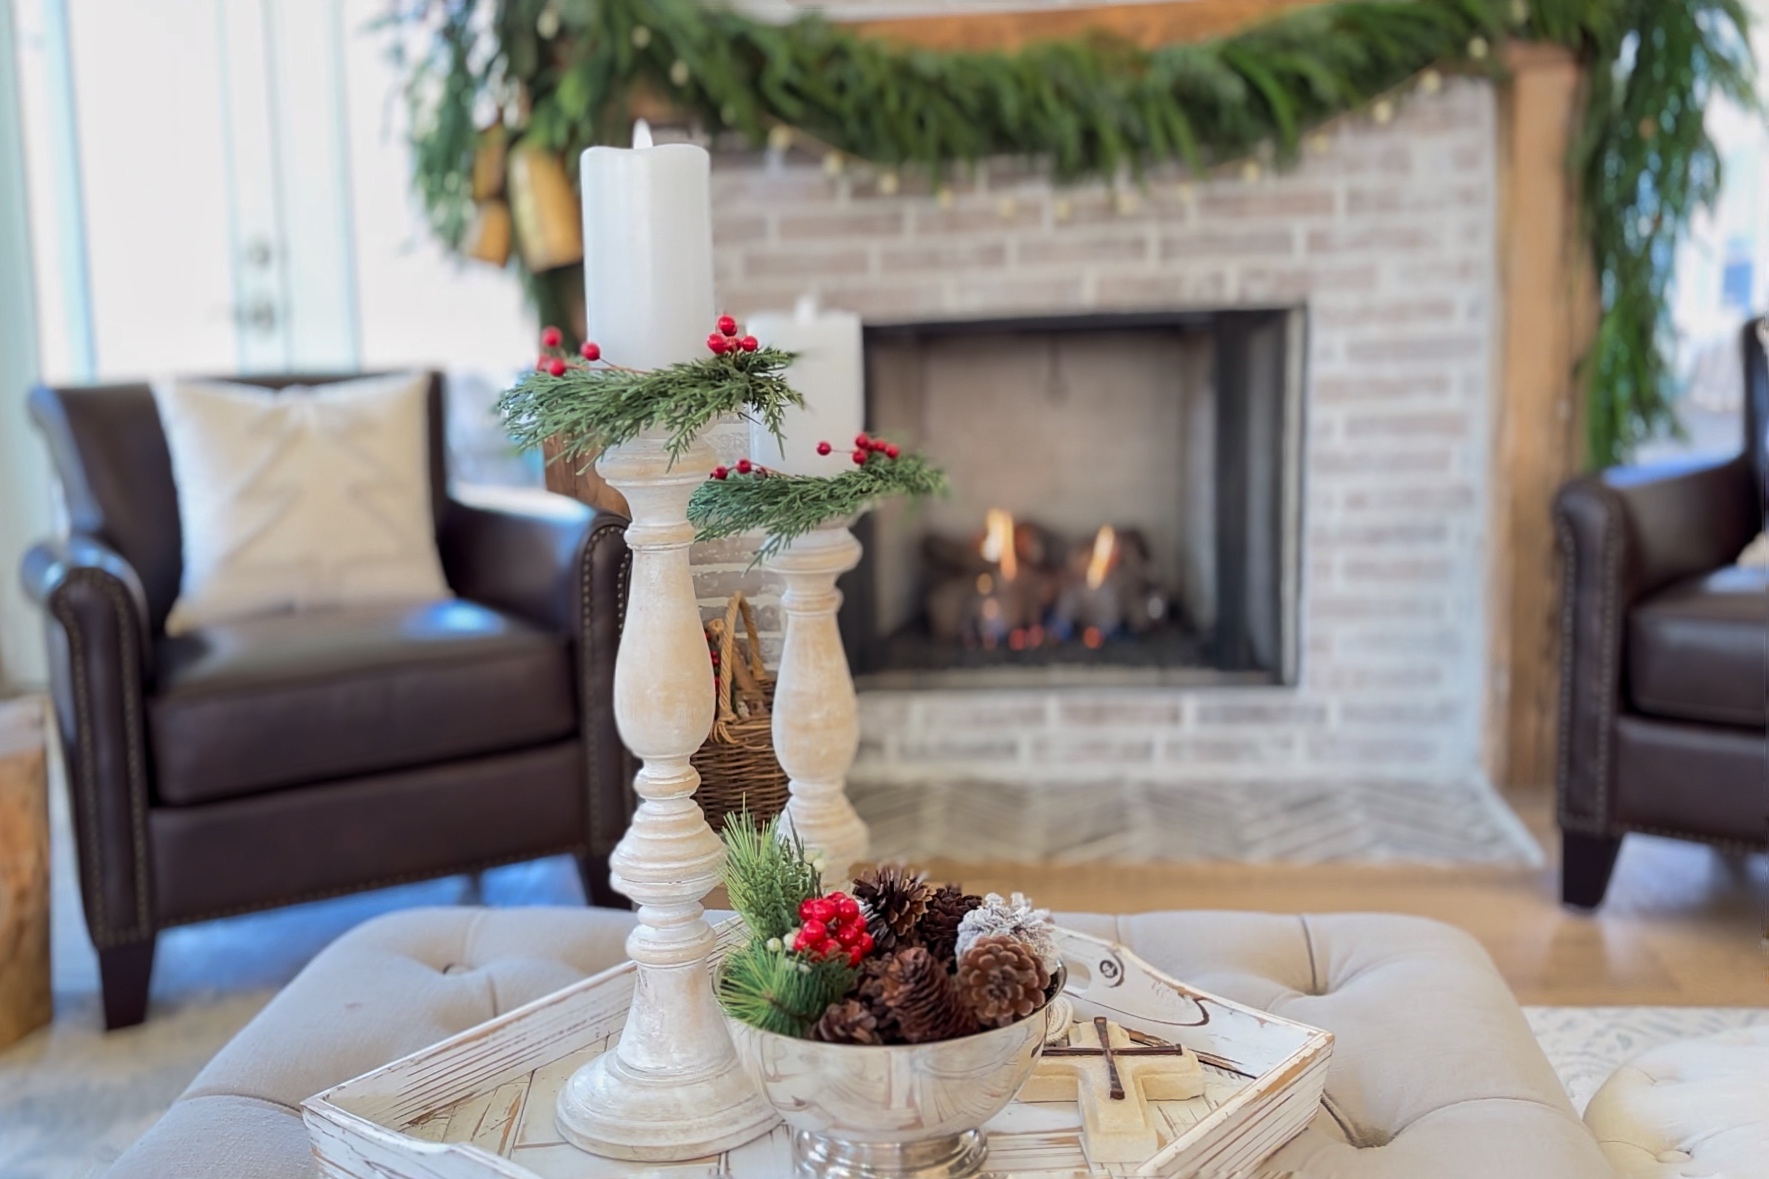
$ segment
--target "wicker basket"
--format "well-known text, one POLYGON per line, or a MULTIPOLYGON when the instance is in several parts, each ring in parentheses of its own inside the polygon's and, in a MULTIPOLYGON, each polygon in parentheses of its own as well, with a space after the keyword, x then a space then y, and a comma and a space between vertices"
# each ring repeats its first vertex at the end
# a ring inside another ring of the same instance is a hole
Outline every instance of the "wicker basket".
POLYGON ((766 822, 782 812, 788 797, 788 777, 774 756, 770 716, 775 684, 763 664, 754 610, 740 592, 730 598, 724 620, 715 619, 706 625, 707 639, 719 656, 714 671, 717 694, 717 712, 710 736, 690 761, 702 778, 695 796, 713 830, 722 831, 727 817, 747 808, 752 818, 766 822), (741 642, 736 628, 740 616, 747 635, 741 642))

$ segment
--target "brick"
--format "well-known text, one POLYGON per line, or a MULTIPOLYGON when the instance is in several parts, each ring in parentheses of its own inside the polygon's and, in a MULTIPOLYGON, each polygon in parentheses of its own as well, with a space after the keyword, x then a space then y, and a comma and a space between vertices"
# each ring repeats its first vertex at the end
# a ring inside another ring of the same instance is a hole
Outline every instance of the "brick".
POLYGON ((1455 299, 1444 297, 1414 298, 1388 302, 1362 302, 1354 304, 1325 304, 1314 311, 1314 324, 1323 328, 1392 327, 1406 325, 1454 323, 1460 316, 1460 309, 1455 299))
POLYGON ((941 286, 938 282, 901 280, 890 283, 817 283, 817 291, 824 305, 830 309, 851 311, 867 319, 914 318, 936 316, 946 308, 941 286))
POLYGON ((1376 290, 1379 284, 1379 268, 1372 263, 1332 267, 1308 266, 1275 267, 1267 265, 1242 265, 1238 271, 1238 289, 1242 299, 1299 299, 1318 292, 1335 295, 1376 290))
POLYGON ((1356 361, 1386 362, 1391 361, 1428 361, 1438 366, 1449 360, 1466 359, 1486 354, 1492 347, 1491 341, 1474 335, 1424 335, 1420 336, 1400 336, 1350 341, 1345 349, 1347 358, 1356 361))
POLYGON ((1394 377, 1368 375, 1348 376, 1317 376, 1310 391, 1312 397, 1318 404, 1356 404, 1366 402, 1384 402, 1411 399, 1437 399, 1447 397, 1455 392, 1453 383, 1447 374, 1440 372, 1394 377))
POLYGON ((1305 752, 1309 760, 1326 764, 1349 765, 1412 765, 1433 760, 1437 752, 1437 745, 1430 738, 1394 736, 1368 737, 1344 735, 1316 736, 1306 743, 1305 752))
POLYGON ((1198 727, 1213 725, 1255 725, 1318 726, 1326 722, 1327 708, 1321 703, 1289 700, 1243 701, 1201 701, 1196 708, 1195 717, 1198 727))
POLYGON ((1433 620, 1445 617, 1445 604, 1441 597, 1405 597, 1383 594, 1333 594, 1315 593, 1303 606, 1310 622, 1401 620, 1433 620))
POLYGON ((1018 739, 1010 734, 951 734, 933 738, 901 738, 897 744, 898 758, 911 762, 986 761, 994 763, 1012 762, 1018 759, 1019 747, 1018 739))
POLYGON ((912 233, 917 238, 942 235, 1032 229, 1045 225, 1048 204, 1043 199, 1018 196, 1011 197, 1012 207, 1004 216, 1001 203, 1003 197, 998 195, 987 199, 962 200, 952 207, 942 207, 937 204, 914 208, 910 215, 912 233))
POLYGON ((1457 562, 1447 557, 1403 556, 1379 558, 1362 557, 1345 559, 1340 565, 1340 576, 1348 584, 1365 583, 1387 584, 1392 583, 1437 584, 1448 582, 1457 569, 1457 562))
POLYGON ((1107 695, 1067 696, 1058 702, 1057 723, 1085 727, 1133 726, 1163 728, 1174 728, 1183 724, 1183 702, 1177 697, 1166 699, 1140 699, 1136 697, 1115 697, 1107 695))
POLYGON ((1218 269, 1201 271, 1193 269, 1184 272, 1131 275, 1100 275, 1095 282, 1095 301, 1101 308, 1130 308, 1192 306, 1228 301, 1230 292, 1230 277, 1226 270, 1218 269))
POLYGON ((1398 726, 1439 726, 1464 716, 1464 706, 1453 699, 1424 702, 1414 701, 1367 702, 1363 701, 1345 702, 1339 707, 1338 714, 1342 722, 1355 725, 1398 726))
POLYGON ((1022 277, 995 279, 972 279, 960 276, 953 283, 952 309, 959 311, 1015 312, 1020 311, 1059 311, 1077 308, 1085 304, 1083 283, 1080 277, 1022 277))
POLYGON ((1475 503, 1474 489, 1465 485, 1434 485, 1349 491, 1341 497, 1341 507, 1350 512, 1424 512, 1441 513, 1466 510, 1475 503))
POLYGON ((1356 475, 1360 477, 1377 479, 1409 476, 1424 473, 1449 475, 1457 470, 1454 451, 1439 447, 1426 447, 1396 451, 1377 451, 1364 446, 1348 450, 1316 448, 1309 457, 1310 476, 1356 475))
POLYGON ((1287 228, 1255 230, 1202 230, 1188 233, 1162 236, 1159 245, 1159 258, 1164 261, 1231 255, 1237 259, 1264 257, 1289 257, 1295 254, 1295 235, 1287 228))
POLYGON ((739 536, 710 541, 695 542, 691 548, 690 561, 696 569, 709 566, 726 565, 747 566, 754 557, 758 542, 756 537, 739 536))
POLYGON ((1440 243, 1442 235, 1431 227, 1379 224, 1349 228, 1317 229, 1309 231, 1304 238, 1306 254, 1353 253, 1361 254, 1424 251, 1435 249, 1440 243))
POLYGON ((1336 666, 1317 662, 1307 670, 1303 680, 1311 690, 1336 693, 1370 691, 1423 690, 1441 685, 1443 678, 1441 669, 1434 665, 1412 666, 1359 665, 1353 664, 1336 666))
POLYGON ((715 167, 712 173, 710 191, 714 208, 731 209, 746 205, 764 210, 783 206, 790 203, 831 202, 840 192, 838 182, 826 177, 819 167, 770 168, 764 167, 715 167))
POLYGON ((869 266, 869 251, 857 248, 821 249, 801 248, 790 249, 766 249, 749 251, 744 256, 744 272, 752 276, 792 276, 815 277, 830 275, 849 275, 868 272, 869 266))
POLYGON ((1145 261, 1149 255, 1149 245, 1146 233, 1138 231, 1134 233, 1073 235, 1021 238, 1016 244, 1015 254, 1017 262, 1028 265, 1047 264, 1107 265, 1145 261))
POLYGON ((851 206, 845 208, 796 213, 782 213, 779 222, 779 236, 782 241, 797 241, 811 239, 834 239, 897 237, 903 234, 907 221, 904 210, 898 207, 851 206))
POLYGON ((1478 210, 1490 207, 1493 197, 1490 185, 1483 182, 1471 182, 1453 185, 1423 187, 1375 186, 1352 186, 1347 189, 1345 197, 1347 215, 1357 217, 1387 213, 1428 213, 1439 214, 1459 210, 1478 210))
POLYGON ((1319 524, 1309 529, 1306 540, 1308 544, 1322 548, 1365 545, 1427 545, 1442 542, 1448 538, 1448 527, 1440 522, 1404 522, 1377 524, 1319 524))
POLYGON ((1420 437, 1463 438, 1471 435, 1474 423, 1468 414, 1455 411, 1408 411, 1379 413, 1365 412, 1348 416, 1343 423, 1346 438, 1416 438, 1420 437))
POLYGON ((1205 767, 1252 764, 1267 765, 1294 761, 1299 745, 1292 734, 1275 732, 1258 735, 1200 735, 1164 740, 1161 745, 1160 758, 1165 763, 1205 767))
POLYGON ((1338 203, 1335 192, 1329 188, 1243 188, 1233 191, 1211 188, 1201 193, 1194 204, 1201 218, 1286 218, 1332 215, 1338 203))
POLYGON ((999 269, 1007 264, 1007 248, 1005 242, 942 243, 921 243, 883 248, 880 253, 881 269, 886 274, 908 271, 938 271, 951 272, 957 268, 974 269, 999 269))
POLYGON ((999 699, 984 698, 968 700, 944 693, 925 699, 916 713, 917 723, 928 730, 971 729, 987 729, 1000 726, 1041 727, 1047 723, 1049 712, 1046 696, 1042 693, 1011 693, 999 699))
POLYGON ((759 568, 755 569, 724 569, 697 570, 695 577, 697 597, 704 602, 711 601, 722 607, 731 594, 739 590, 752 597, 767 595, 777 598, 782 588, 782 582, 778 575, 759 568))

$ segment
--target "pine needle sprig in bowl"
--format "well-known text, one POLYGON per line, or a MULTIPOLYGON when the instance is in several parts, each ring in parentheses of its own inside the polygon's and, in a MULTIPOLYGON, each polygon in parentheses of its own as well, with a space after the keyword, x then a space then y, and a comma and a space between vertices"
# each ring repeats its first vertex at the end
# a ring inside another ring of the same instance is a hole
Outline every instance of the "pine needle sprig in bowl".
POLYGON ((528 373, 500 397, 495 407, 512 441, 520 448, 532 450, 551 438, 561 440, 560 461, 570 462, 596 456, 653 428, 666 429, 671 459, 682 457, 702 429, 726 414, 741 413, 761 422, 779 437, 786 408, 804 405, 803 397, 789 386, 783 374, 794 358, 792 352, 760 346, 752 351, 736 349, 647 371, 583 363, 558 362, 528 373))
POLYGON ((904 452, 892 458, 878 451, 868 455, 864 464, 832 477, 780 474, 759 468, 747 473, 729 472, 696 488, 687 513, 702 541, 755 532, 766 534, 757 556, 758 562, 776 555, 792 541, 829 522, 851 518, 883 499, 899 495, 917 498, 946 493, 948 485, 944 473, 921 456, 904 452))
POLYGON ((764 825, 757 823, 745 808, 727 822, 723 836, 727 854, 721 876, 732 908, 744 919, 756 941, 785 938, 800 924, 799 907, 806 898, 817 895, 821 887, 820 874, 795 831, 783 831, 779 816, 764 825))

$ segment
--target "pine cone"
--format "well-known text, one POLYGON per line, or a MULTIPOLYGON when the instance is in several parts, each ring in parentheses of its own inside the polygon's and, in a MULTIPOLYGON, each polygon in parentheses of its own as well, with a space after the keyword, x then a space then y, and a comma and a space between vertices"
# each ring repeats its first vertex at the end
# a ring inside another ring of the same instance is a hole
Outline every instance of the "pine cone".
POLYGON ((983 904, 981 897, 967 894, 957 884, 947 884, 932 894, 928 901, 927 909, 917 926, 916 939, 934 954, 949 971, 955 966, 959 926, 965 915, 983 904))
POLYGON ((867 908, 868 928, 880 950, 887 954, 914 944, 917 925, 926 911, 931 893, 920 874, 912 873, 902 865, 884 864, 862 875, 854 882, 853 895, 867 908))
POLYGON ((1008 935, 991 935, 977 939, 958 962, 957 987, 963 999, 983 1025, 997 1027, 1012 1023, 1029 1015, 1043 1005, 1050 978, 1034 949, 1008 935))
POLYGON ((868 1005, 860 1000, 850 998, 830 1004, 811 1031, 810 1038, 817 1041, 847 1044, 877 1045, 885 1042, 879 1028, 878 1020, 868 1005))
POLYGON ((884 979, 892 961, 891 955, 875 955, 862 959, 858 981, 853 992, 854 997, 868 1008, 875 1018, 879 1034, 885 1043, 902 1042, 893 1011, 884 1003, 883 992, 884 979))
POLYGON ((880 982, 880 1001, 893 1016, 902 1041, 910 1044, 944 1040, 970 1034, 977 1030, 977 1022, 970 1009, 961 998, 952 977, 934 956, 924 947, 912 947, 898 952, 891 961, 880 982))

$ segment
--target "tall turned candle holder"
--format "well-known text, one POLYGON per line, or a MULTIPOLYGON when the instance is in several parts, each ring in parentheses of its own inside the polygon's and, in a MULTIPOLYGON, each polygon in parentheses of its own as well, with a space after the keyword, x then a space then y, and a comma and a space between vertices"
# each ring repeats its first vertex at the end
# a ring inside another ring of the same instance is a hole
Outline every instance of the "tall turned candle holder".
POLYGON ((845 522, 827 525, 796 538, 763 565, 784 579, 785 640, 775 687, 772 733, 777 759, 790 778, 785 824, 824 859, 823 877, 832 886, 851 877, 853 866, 867 858, 870 833, 846 796, 845 782, 858 748, 857 704, 851 676, 835 617, 843 597, 834 585, 839 576, 857 565, 862 549, 845 522))
POLYGON ((631 588, 615 671, 614 710, 622 741, 643 763, 634 783, 640 803, 611 860, 613 888, 639 903, 638 923, 625 948, 638 969, 632 1006, 618 1046, 575 1073, 559 1094, 555 1122, 568 1141, 597 1155, 654 1162, 709 1156, 739 1145, 770 1129, 779 1118, 740 1069, 710 982, 708 960, 716 942, 701 902, 718 880, 724 850, 692 797, 700 777, 688 762, 711 728, 715 708, 707 652, 688 558, 694 530, 685 517, 688 501, 716 457, 702 438, 672 463, 665 430, 651 430, 603 454, 596 470, 627 499, 633 514, 626 536, 632 555, 631 588))

